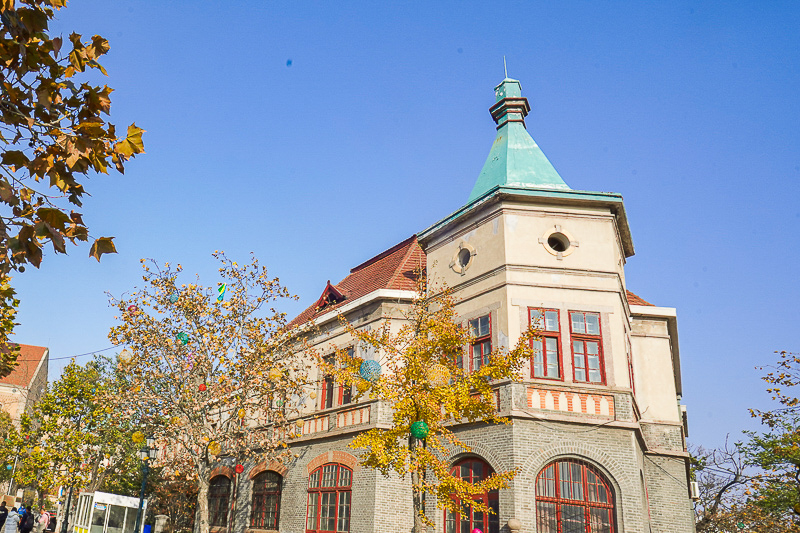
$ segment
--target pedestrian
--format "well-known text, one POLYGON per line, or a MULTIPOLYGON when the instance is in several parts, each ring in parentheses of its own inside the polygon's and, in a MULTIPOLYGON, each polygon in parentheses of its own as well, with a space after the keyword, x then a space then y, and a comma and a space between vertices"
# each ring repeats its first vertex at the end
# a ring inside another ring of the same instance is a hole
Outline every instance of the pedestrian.
POLYGON ((34 528, 34 533, 43 533, 48 526, 50 521, 50 515, 47 511, 45 507, 43 506, 40 511, 40 513, 36 521, 36 524, 34 528))
POLYGON ((8 509, 7 509, 5 501, 1 501, 3 502, 0 502, 0 530, 2 530, 2 526, 3 527, 8 514, 8 509))
POLYGON ((9 511, 5 522, 5 533, 17 533, 17 529, 19 522, 19 515, 16 507, 12 507, 11 511, 9 511))
POLYGON ((21 533, 31 533, 35 525, 35 518, 32 509, 29 508, 25 510, 25 514, 21 516, 20 520, 19 527, 21 533))

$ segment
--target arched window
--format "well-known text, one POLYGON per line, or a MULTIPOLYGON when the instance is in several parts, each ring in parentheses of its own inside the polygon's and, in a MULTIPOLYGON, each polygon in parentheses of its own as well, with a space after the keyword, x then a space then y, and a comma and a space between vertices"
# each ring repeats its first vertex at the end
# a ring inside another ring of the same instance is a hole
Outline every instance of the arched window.
MULTIPOLYGON (((476 528, 485 533, 499 533, 498 494, 497 489, 485 493, 473 495, 470 501, 462 501, 454 496, 450 496, 459 506, 460 511, 455 513, 445 510, 445 533, 470 533, 476 528), (493 510, 491 514, 475 511, 471 505, 471 501, 478 501, 483 503, 493 510)), ((451 470, 451 474, 471 483, 479 482, 493 474, 493 469, 485 462, 476 458, 469 458, 456 463, 451 470)))
POLYGON ((280 475, 274 472, 268 471, 264 471, 253 478, 252 499, 252 507, 250 523, 250 528, 267 529, 277 530, 280 505, 282 483, 282 479, 280 475))
POLYGON ((309 477, 307 519, 306 532, 311 533, 334 532, 350 532, 352 471, 348 467, 334 463, 330 463, 322 466, 313 471, 309 477))
POLYGON ((550 464, 539 473, 536 487, 537 533, 559 533, 563 532, 586 533, 614 533, 614 498, 609 481, 593 466, 577 460, 560 460, 550 464))
POLYGON ((208 496, 209 516, 209 526, 227 527, 227 518, 229 507, 229 501, 231 485, 230 478, 220 475, 211 479, 210 483, 208 496))

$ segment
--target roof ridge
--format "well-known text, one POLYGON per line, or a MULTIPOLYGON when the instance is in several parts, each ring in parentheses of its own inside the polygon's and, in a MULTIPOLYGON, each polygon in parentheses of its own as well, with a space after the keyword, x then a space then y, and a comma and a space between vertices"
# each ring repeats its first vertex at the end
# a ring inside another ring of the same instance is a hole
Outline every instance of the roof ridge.
POLYGON ((384 251, 370 259, 352 268, 350 271, 351 274, 368 266, 378 261, 395 252, 413 240, 415 241, 417 236, 415 234, 410 237, 387 250, 384 251))

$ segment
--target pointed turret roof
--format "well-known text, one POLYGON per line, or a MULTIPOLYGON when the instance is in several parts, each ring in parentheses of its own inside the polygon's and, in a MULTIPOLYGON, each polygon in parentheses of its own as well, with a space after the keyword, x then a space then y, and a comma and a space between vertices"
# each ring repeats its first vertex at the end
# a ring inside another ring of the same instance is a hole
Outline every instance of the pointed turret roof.
POLYGON ((558 173, 528 132, 524 120, 530 110, 530 106, 526 98, 521 96, 521 86, 518 80, 506 78, 495 88, 496 103, 489 110, 497 125, 497 135, 486 161, 468 200, 468 204, 496 187, 516 187, 538 189, 571 190, 558 173))

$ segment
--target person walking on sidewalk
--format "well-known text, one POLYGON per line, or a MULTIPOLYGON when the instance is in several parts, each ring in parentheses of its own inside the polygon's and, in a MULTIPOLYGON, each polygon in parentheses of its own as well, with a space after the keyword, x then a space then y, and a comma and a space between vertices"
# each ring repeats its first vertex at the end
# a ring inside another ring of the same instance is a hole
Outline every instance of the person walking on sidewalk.
POLYGON ((12 507, 7 516, 5 523, 5 533, 17 533, 17 530, 20 518, 17 512, 17 507, 12 507))

